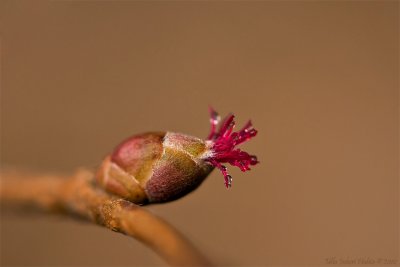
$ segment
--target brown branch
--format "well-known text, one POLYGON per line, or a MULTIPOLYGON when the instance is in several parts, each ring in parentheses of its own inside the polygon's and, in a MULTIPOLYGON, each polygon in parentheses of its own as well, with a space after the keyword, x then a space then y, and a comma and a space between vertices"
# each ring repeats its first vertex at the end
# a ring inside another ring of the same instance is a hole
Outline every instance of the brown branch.
POLYGON ((93 173, 86 170, 81 170, 71 177, 22 175, 17 173, 5 173, 1 175, 0 197, 1 203, 22 206, 34 206, 48 211, 80 216, 100 225, 135 238, 147 245, 167 261, 170 265, 179 266, 209 266, 210 264, 193 246, 186 238, 170 225, 164 221, 143 208, 125 200, 110 195, 96 185, 93 173))

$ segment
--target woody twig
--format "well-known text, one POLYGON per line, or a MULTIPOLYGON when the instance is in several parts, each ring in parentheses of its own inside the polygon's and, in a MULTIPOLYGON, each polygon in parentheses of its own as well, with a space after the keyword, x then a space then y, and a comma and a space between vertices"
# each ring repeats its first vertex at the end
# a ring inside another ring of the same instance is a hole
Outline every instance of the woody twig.
POLYGON ((93 173, 82 169, 70 177, 66 177, 50 175, 42 175, 22 174, 14 172, 1 173, 0 200, 5 207, 15 206, 27 208, 34 207, 47 211, 82 217, 93 223, 104 226, 116 232, 122 233, 135 238, 148 246, 164 259, 169 264, 175 266, 209 266, 210 262, 194 248, 192 244, 180 233, 169 224, 138 205, 107 193, 95 183, 93 173))

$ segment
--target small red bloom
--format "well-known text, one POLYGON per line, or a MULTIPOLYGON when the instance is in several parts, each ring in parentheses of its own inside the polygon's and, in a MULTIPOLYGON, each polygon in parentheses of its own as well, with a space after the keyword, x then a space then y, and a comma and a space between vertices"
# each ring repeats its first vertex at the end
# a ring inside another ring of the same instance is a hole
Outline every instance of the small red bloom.
POLYGON ((217 132, 216 128, 220 120, 218 113, 211 107, 209 108, 210 114, 210 118, 211 128, 210 133, 207 139, 210 144, 210 155, 205 160, 221 171, 224 176, 225 182, 225 187, 230 188, 232 181, 232 177, 228 174, 226 166, 222 165, 222 163, 227 163, 240 168, 243 172, 250 170, 249 166, 259 163, 255 155, 251 155, 235 147, 257 135, 257 131, 253 127, 251 121, 248 121, 242 129, 237 132, 232 132, 235 126, 234 115, 231 114, 225 117, 220 126, 217 132))

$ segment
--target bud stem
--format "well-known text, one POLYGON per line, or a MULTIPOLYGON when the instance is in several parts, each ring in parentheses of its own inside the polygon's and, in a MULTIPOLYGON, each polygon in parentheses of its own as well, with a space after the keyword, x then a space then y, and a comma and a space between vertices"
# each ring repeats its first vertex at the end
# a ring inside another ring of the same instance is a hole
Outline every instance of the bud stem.
POLYGON ((106 227, 112 230, 135 238, 148 246, 172 266, 209 266, 210 264, 194 247, 186 238, 169 224, 138 205, 111 195, 107 193, 96 185, 93 173, 85 170, 81 170, 71 177, 49 176, 22 175, 17 173, 1 173, 0 199, 2 204, 23 207, 36 207, 47 211, 58 212, 68 215, 77 215, 95 223, 106 227))

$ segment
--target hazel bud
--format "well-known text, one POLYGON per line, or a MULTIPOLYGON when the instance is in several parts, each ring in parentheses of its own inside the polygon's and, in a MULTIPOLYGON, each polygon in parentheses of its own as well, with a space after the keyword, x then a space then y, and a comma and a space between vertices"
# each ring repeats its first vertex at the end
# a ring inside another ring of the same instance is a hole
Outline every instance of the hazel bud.
POLYGON ((97 181, 109 192, 137 204, 156 203, 172 201, 185 195, 199 186, 214 167, 220 169, 225 179, 226 188, 231 186, 231 177, 222 163, 226 162, 238 167, 243 171, 250 170, 249 165, 254 165, 258 163, 257 158, 234 147, 256 135, 257 131, 253 129, 250 122, 239 132, 232 132, 235 125, 232 114, 226 118, 217 132, 216 127, 219 121, 219 115, 211 108, 211 131, 206 141, 198 138, 178 133, 166 132, 153 132, 132 136, 118 145, 112 153, 104 159, 96 175, 97 181))
POLYGON ((119 196, 136 203, 159 202, 164 202, 176 199, 188 193, 197 187, 212 170, 213 166, 202 160, 203 154, 207 152, 207 145, 203 140, 193 137, 177 133, 170 133, 157 132, 153 133, 147 133, 130 137, 118 146, 111 155, 104 160, 97 174, 97 178, 106 190, 119 196))

